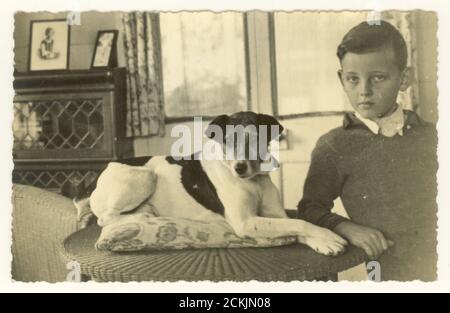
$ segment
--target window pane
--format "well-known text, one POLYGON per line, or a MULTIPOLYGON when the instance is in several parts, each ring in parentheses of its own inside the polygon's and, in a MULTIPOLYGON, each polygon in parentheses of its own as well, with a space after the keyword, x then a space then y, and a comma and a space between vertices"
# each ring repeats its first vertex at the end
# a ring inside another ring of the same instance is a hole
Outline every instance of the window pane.
POLYGON ((297 12, 293 13, 275 13, 275 20, 276 59, 277 71, 278 108, 280 115, 325 111, 341 111, 351 109, 338 79, 337 73, 339 62, 336 53, 336 49, 346 32, 359 23, 366 20, 366 13, 354 12, 321 12, 297 12))
POLYGON ((166 117, 176 117, 202 115, 215 115, 243 110, 247 109, 247 96, 243 16, 242 13, 213 13, 209 12, 193 13, 183 12, 185 13, 164 13, 160 14, 162 46, 164 94, 166 117))

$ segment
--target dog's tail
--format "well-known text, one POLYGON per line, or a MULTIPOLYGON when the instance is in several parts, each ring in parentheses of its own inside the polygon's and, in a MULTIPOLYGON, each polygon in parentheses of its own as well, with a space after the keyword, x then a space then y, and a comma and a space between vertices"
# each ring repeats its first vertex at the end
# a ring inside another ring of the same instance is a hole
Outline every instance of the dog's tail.
POLYGON ((94 220, 95 216, 92 211, 90 205, 90 197, 81 198, 75 197, 73 200, 74 205, 77 209, 77 217, 78 225, 79 229, 83 229, 85 228, 94 220))
POLYGON ((76 185, 73 184, 69 181, 64 184, 61 189, 61 194, 66 197, 72 199, 73 203, 77 210, 77 214, 78 228, 82 229, 87 227, 93 219, 94 215, 90 207, 90 196, 95 189, 97 184, 98 178, 88 184, 82 182, 76 185))

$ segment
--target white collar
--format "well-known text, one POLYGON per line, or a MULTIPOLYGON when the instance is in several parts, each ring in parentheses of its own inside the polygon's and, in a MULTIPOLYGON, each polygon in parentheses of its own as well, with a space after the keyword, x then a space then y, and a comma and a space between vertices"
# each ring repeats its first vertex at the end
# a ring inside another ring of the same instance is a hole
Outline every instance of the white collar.
POLYGON ((402 108, 399 104, 396 110, 393 114, 386 117, 383 117, 374 121, 363 117, 357 112, 355 112, 356 117, 362 121, 374 134, 380 134, 380 133, 384 136, 388 137, 392 137, 398 134, 403 137, 403 131, 405 120, 404 113, 402 108))

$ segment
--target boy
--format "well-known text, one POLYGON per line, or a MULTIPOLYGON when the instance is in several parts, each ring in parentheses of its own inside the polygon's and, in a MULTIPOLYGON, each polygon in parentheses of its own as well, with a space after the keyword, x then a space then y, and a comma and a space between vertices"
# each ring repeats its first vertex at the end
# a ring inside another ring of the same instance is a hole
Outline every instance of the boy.
POLYGON ((389 23, 382 21, 380 25, 370 25, 364 22, 351 29, 344 37, 336 52, 342 68, 337 73, 355 113, 345 115, 343 127, 335 129, 320 138, 313 152, 311 165, 305 184, 303 197, 298 206, 298 217, 334 231, 354 245, 363 249, 371 259, 380 261, 382 280, 420 280, 431 281, 436 279, 436 217, 437 211, 436 198, 437 192, 436 182, 437 160, 436 154, 437 138, 435 127, 424 122, 412 111, 403 111, 396 101, 398 92, 408 89, 411 77, 411 69, 407 67, 407 53, 405 41, 400 33, 389 23), (333 201, 340 196, 344 205, 352 221, 331 213, 333 201))

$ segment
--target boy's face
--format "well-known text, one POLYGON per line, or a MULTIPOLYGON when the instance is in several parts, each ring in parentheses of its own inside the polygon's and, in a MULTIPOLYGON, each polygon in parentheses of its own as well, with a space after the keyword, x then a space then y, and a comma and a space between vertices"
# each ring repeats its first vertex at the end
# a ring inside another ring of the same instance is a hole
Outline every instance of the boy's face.
POLYGON ((342 69, 338 72, 342 84, 352 106, 362 117, 374 120, 388 114, 395 106, 398 93, 401 89, 403 91, 407 89, 409 85, 409 69, 401 72, 396 62, 394 52, 392 48, 387 48, 377 51, 360 54, 348 52, 343 58, 341 62, 342 69))

